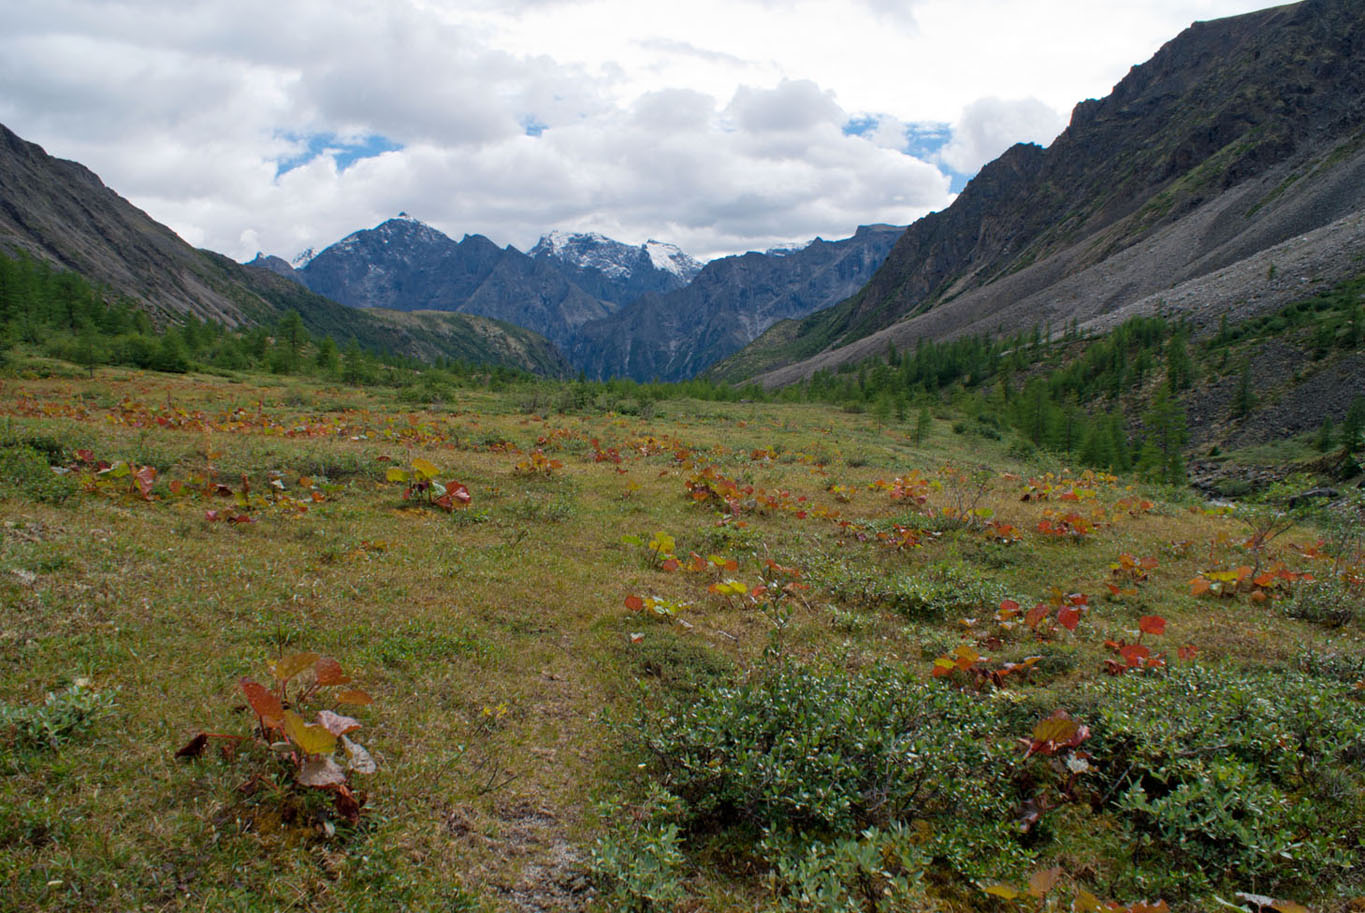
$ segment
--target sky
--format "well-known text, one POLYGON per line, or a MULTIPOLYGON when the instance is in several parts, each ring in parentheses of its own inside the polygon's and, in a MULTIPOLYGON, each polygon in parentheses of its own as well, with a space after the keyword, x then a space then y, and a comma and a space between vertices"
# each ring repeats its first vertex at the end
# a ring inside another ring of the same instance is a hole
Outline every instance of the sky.
POLYGON ((596 231, 629 243, 671 241, 699 259, 850 235, 862 223, 905 224, 948 205, 970 176, 1014 142, 1051 143, 1079 100, 1107 95, 1117 81, 1190 23, 1275 5, 1258 0, 450 0, 0 0, 0 123, 57 156, 82 162, 126 198, 190 242, 246 261, 259 250, 291 259, 404 211, 458 239, 474 232, 525 251, 548 230, 596 231))

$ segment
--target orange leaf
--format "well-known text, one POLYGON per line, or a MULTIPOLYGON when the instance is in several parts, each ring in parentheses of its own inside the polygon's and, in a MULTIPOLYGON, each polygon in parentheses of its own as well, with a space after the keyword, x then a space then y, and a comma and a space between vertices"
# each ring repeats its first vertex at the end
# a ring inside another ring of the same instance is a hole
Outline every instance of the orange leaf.
POLYGON ((625 607, 634 612, 641 612, 644 608, 644 602, 642 598, 636 595, 628 595, 624 601, 625 607))
POLYGON ((366 692, 362 690, 348 690, 337 693, 335 697, 338 703, 359 706, 368 705, 373 703, 373 698, 366 692))

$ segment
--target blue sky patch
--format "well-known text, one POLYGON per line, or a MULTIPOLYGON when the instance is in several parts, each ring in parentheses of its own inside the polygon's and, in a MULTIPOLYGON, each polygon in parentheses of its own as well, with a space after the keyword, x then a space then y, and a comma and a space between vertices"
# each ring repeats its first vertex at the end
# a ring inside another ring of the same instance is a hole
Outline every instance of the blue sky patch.
POLYGON ((526 136, 539 137, 547 129, 547 125, 540 122, 533 116, 527 116, 520 121, 526 136))
POLYGON ((304 148, 300 153, 277 161, 276 178, 323 155, 333 155, 338 170, 343 172, 358 160, 377 156, 385 152, 402 150, 403 146, 383 136, 375 134, 349 140, 340 140, 332 131, 304 135, 289 133, 283 134, 283 138, 291 142, 304 144, 304 148))
MULTIPOLYGON (((939 160, 939 152, 952 140, 951 124, 940 122, 921 122, 907 125, 904 144, 901 151, 914 157, 935 165, 939 170, 950 178, 950 192, 959 193, 974 174, 958 173, 939 160)), ((842 128, 845 135, 862 136, 872 132, 879 126, 880 118, 870 115, 851 118, 842 128)))

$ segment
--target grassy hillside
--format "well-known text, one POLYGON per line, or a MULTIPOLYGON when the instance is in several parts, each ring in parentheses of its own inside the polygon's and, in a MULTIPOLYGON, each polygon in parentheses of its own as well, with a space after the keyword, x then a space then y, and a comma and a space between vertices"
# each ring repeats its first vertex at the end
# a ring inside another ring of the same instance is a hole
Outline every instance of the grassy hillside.
POLYGON ((580 385, 448 390, 440 407, 419 407, 391 392, 299 378, 169 375, 98 366, 93 377, 54 364, 49 378, 0 378, 0 601, 0 878, 15 909, 458 910, 990 910, 1203 909, 1240 891, 1335 910, 1365 892, 1358 863, 1365 818, 1361 515, 1284 512, 1281 500, 1212 509, 1186 491, 1009 455, 1008 441, 951 431, 964 416, 943 405, 905 421, 818 404, 706 402, 580 385), (321 708, 352 717, 375 771, 314 726, 321 708), (277 677, 284 679, 285 708, 269 705, 277 677))

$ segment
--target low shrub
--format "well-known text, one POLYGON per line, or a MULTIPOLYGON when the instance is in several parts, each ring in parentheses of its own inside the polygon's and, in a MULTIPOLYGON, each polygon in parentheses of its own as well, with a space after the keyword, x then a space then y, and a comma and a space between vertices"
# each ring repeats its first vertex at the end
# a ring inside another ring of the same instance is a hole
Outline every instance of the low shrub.
POLYGON ((1292 598, 1285 602, 1283 610, 1287 616, 1331 627, 1338 627, 1355 621, 1360 617, 1362 594, 1353 591, 1339 580, 1334 578, 1300 582, 1295 586, 1292 598))
POLYGON ((994 609, 1009 594, 1002 584, 956 563, 938 563, 914 573, 886 573, 872 566, 837 565, 814 574, 815 582, 837 600, 863 608, 890 611, 911 619, 942 619, 961 614, 970 615, 986 608, 994 609))
POLYGON ((0 748, 7 747, 14 750, 55 750, 87 733, 96 722, 112 712, 115 698, 111 692, 94 690, 87 681, 79 679, 62 690, 48 693, 41 704, 11 704, 0 701, 0 748))
POLYGON ((941 687, 905 670, 879 669, 855 675, 790 665, 736 686, 711 687, 643 733, 658 784, 681 801, 680 822, 687 834, 724 832, 741 841, 784 840, 783 858, 804 854, 819 841, 835 846, 871 828, 890 828, 916 821, 928 822, 923 851, 971 877, 1017 870, 1026 857, 1013 835, 1011 775, 1020 755, 1008 733, 1025 725, 1004 718, 1009 710, 961 691, 941 687))
POLYGON ((1198 895, 1246 883, 1279 896, 1312 887, 1317 880, 1345 874, 1358 860, 1359 842, 1365 835, 1365 703, 1352 688, 1285 671, 1233 672, 1186 666, 1163 676, 1122 676, 1089 686, 1083 693, 1087 704, 1078 715, 1089 719, 1094 738, 1087 744, 1102 782, 1101 791, 1126 832, 1124 844, 1132 848, 1131 887, 1143 893, 1198 895))
POLYGON ((45 456, 26 444, 0 446, 0 496, 8 496, 49 503, 62 503, 77 492, 77 484, 71 477, 55 473, 45 456))

